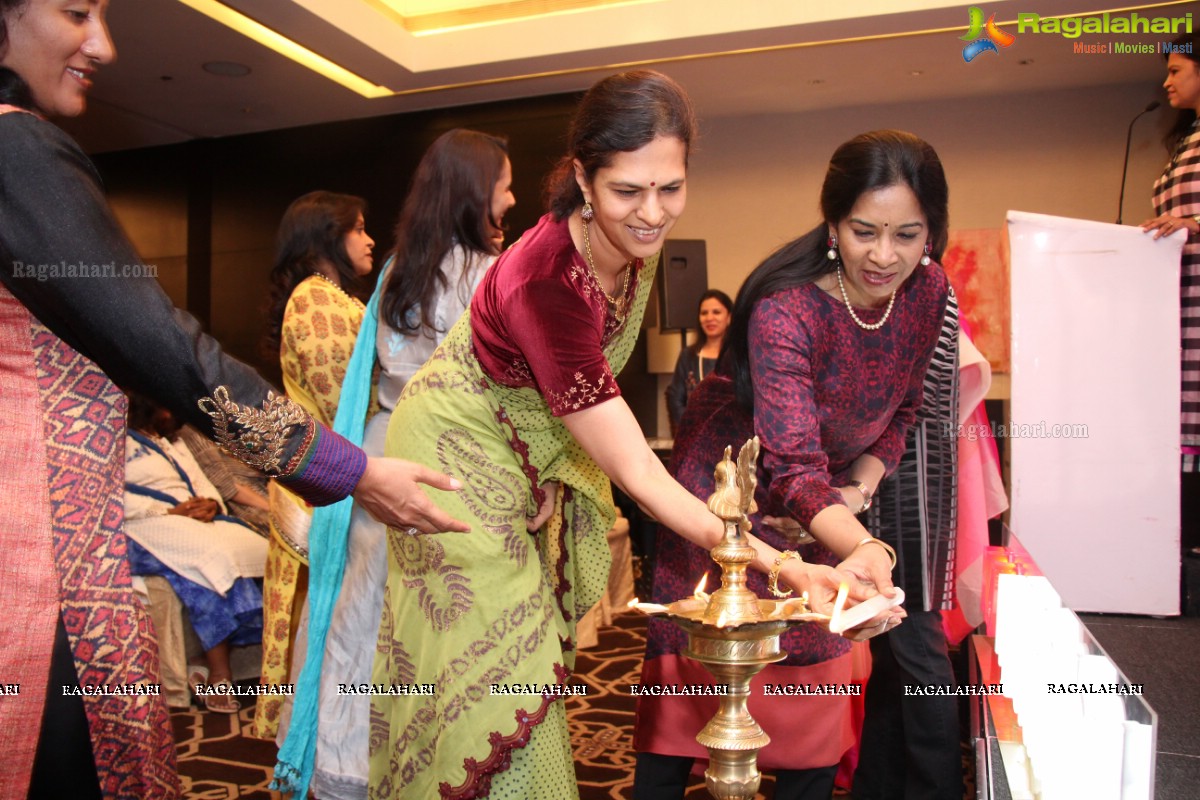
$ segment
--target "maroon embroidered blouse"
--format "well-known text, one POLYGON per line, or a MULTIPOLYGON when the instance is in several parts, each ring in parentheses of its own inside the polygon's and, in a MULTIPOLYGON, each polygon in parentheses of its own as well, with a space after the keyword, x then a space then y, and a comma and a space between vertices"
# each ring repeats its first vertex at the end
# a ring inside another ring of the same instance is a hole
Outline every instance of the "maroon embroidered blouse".
MULTIPOLYGON (((837 486, 845 485, 845 473, 855 459, 866 452, 879 458, 890 474, 904 451, 906 434, 921 404, 923 379, 942 324, 948 289, 948 280, 939 265, 918 266, 897 295, 891 316, 878 331, 866 331, 856 325, 842 302, 813 284, 783 290, 759 302, 752 313, 749 332, 751 373, 755 391, 754 428, 761 439, 763 474, 760 479, 769 485, 770 514, 793 517, 806 527, 820 510, 843 501, 837 486)), ((883 309, 855 309, 859 317, 868 324, 879 321, 883 309)))
MULTIPOLYGON (((556 221, 549 213, 507 250, 487 272, 470 305, 474 351, 486 376, 507 387, 535 387, 546 400, 553 415, 560 416, 582 410, 621 395, 603 349, 622 328, 610 313, 604 293, 571 239, 567 220, 556 221)), ((627 297, 635 297, 641 261, 636 261, 627 297)))

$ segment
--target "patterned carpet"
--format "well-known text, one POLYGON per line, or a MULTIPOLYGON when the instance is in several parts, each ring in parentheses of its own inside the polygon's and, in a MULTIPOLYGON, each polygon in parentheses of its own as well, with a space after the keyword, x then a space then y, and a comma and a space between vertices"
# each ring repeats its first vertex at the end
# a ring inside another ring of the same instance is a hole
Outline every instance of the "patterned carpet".
MULTIPOLYGON (((631 795, 635 757, 632 744, 635 702, 627 687, 638 682, 645 645, 646 616, 628 612, 615 618, 613 626, 600 628, 598 646, 579 653, 575 682, 588 684, 587 696, 567 698, 568 718, 581 800, 627 800, 631 795)), ((243 698, 244 705, 238 715, 203 713, 195 708, 171 714, 178 747, 179 770, 186 797, 201 800, 278 800, 279 795, 268 790, 276 753, 275 744, 247 736, 253 717, 253 698, 243 698)), ((971 751, 964 743, 963 762, 966 783, 964 798, 975 798, 971 751)), ((709 799, 702 775, 694 775, 686 793, 687 800, 709 799)), ((774 777, 764 773, 758 800, 773 796, 774 777)), ((834 796, 840 800, 850 800, 849 795, 839 791, 834 796)))
MULTIPOLYGON (((646 618, 639 614, 622 614, 615 619, 613 626, 600 629, 598 646, 581 652, 577 662, 576 682, 588 684, 587 696, 567 698, 568 717, 582 800, 622 800, 631 794, 635 756, 632 746, 635 699, 629 694, 628 685, 638 682, 645 643, 646 618)), ((238 715, 203 713, 195 708, 171 714, 178 747, 179 769, 186 797, 201 800, 268 800, 279 796, 268 789, 276 752, 275 744, 247 736, 253 716, 253 698, 246 698, 238 715)), ((695 776, 686 796, 689 800, 708 797, 701 777, 695 776)), ((770 776, 764 776, 763 788, 769 798, 770 776)))

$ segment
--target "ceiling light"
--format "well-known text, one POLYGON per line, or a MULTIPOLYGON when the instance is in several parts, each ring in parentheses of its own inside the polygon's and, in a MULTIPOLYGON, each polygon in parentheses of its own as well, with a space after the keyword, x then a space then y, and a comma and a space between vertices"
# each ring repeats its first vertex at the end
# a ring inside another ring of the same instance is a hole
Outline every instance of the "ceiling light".
POLYGON ((366 98, 376 98, 390 96, 394 93, 386 87, 374 84, 324 57, 308 49, 277 32, 215 0, 178 0, 183 4, 197 11, 272 50, 366 98))
POLYGON ((662 0, 554 0, 550 2, 543 0, 363 0, 366 4, 393 20, 415 36, 437 34, 568 14, 575 14, 617 7, 658 2, 662 0))

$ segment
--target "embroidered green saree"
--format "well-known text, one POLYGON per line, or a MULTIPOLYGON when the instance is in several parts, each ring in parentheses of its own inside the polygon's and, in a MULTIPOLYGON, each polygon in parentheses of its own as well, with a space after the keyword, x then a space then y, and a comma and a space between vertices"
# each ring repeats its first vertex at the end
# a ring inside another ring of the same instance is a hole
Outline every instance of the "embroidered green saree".
MULTIPOLYGON (((615 520, 609 480, 573 439, 536 389, 503 387, 485 375, 473 350, 469 312, 406 388, 389 427, 386 454, 424 463, 458 478, 464 486, 458 493, 430 492, 442 509, 471 525, 471 532, 412 537, 399 530, 388 530, 389 574, 373 677, 375 685, 436 684, 435 695, 374 696, 371 713, 371 798, 460 798, 485 796, 561 800, 577 796, 561 689, 567 684, 574 664, 574 625, 603 594, 610 562, 606 533, 615 520), (526 532, 526 519, 536 511, 533 487, 545 481, 561 481, 555 513, 536 535, 526 532)), ((626 323, 603 350, 614 375, 624 365, 636 341, 657 263, 643 265, 626 323)))

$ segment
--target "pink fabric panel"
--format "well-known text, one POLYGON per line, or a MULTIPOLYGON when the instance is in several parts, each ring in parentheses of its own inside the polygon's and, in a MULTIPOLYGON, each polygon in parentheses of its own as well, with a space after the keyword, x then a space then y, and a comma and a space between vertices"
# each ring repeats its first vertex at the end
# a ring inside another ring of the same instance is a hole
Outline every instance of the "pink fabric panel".
POLYGON ((4 286, 0 286, 0 463, 0 507, 4 520, 0 528, 0 610, 0 684, 19 686, 19 694, 0 697, 0 751, 3 755, 5 777, 0 782, 0 800, 22 800, 26 797, 42 715, 59 600, 58 581, 53 560, 50 507, 39 395, 34 366, 29 313, 4 286))

